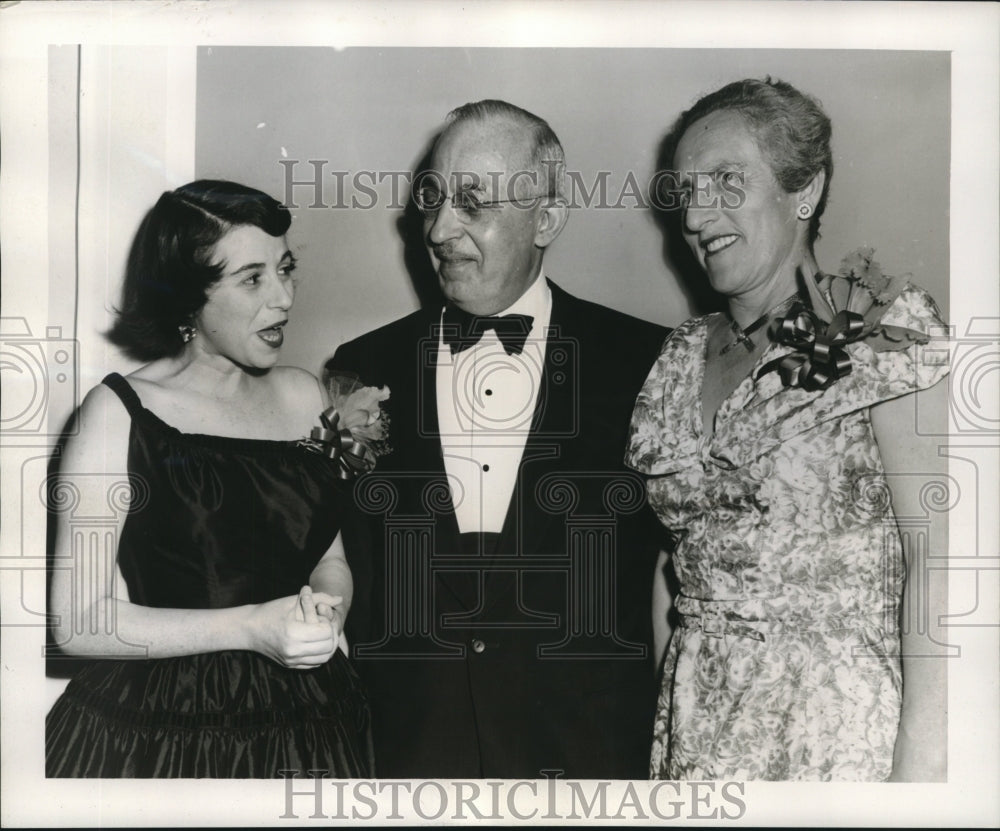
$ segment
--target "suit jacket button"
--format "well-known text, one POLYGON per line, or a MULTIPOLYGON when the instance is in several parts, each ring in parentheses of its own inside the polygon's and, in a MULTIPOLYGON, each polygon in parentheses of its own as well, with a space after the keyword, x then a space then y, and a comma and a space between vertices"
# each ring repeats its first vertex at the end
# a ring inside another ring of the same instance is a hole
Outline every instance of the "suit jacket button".
POLYGON ((472 642, 472 648, 474 652, 478 654, 484 652, 486 648, 485 644, 482 640, 478 639, 474 639, 472 642))

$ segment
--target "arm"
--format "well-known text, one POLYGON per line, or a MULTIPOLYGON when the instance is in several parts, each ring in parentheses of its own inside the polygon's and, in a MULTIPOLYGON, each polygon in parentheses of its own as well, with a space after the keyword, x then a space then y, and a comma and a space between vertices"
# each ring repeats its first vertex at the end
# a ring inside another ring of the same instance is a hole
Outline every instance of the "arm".
POLYGON ((666 566, 669 554, 663 549, 659 554, 656 564, 653 577, 653 594, 652 605, 653 627, 653 642, 655 666, 658 678, 662 670, 667 647, 672 633, 668 617, 669 612, 672 606, 672 600, 666 578, 666 566))
POLYGON ((331 622, 335 641, 340 640, 346 618, 350 608, 353 595, 353 580, 346 558, 341 534, 339 534, 311 573, 309 583, 312 589, 334 599, 340 599, 340 603, 317 603, 317 613, 331 622))
MULTIPOLYGON (((908 549, 909 539, 903 535, 906 579, 903 597, 903 620, 907 622, 902 633, 903 701, 890 781, 945 781, 947 757, 947 676, 946 657, 940 649, 934 649, 940 619, 947 611, 947 583, 945 570, 935 571, 935 579, 918 579, 914 571, 915 551, 908 549), (924 615, 928 623, 928 632, 922 634, 915 622, 924 615)), ((927 512, 920 499, 920 491, 930 479, 946 481, 947 460, 938 455, 939 437, 917 435, 913 396, 905 396, 871 408, 872 421, 881 456, 891 485, 893 510, 898 517, 925 516, 927 512)), ((943 428, 947 428, 948 385, 944 382, 918 393, 920 410, 943 428)), ((947 557, 948 544, 946 515, 930 512, 929 558, 947 557)))
MULTIPOLYGON (((306 668, 327 661, 335 647, 332 626, 325 620, 307 623, 301 598, 292 596, 261 604, 219 609, 174 609, 146 607, 131 602, 114 588, 124 583, 117 565, 117 551, 101 551, 97 557, 88 556, 82 545, 73 545, 67 511, 58 511, 50 608, 56 619, 53 636, 67 654, 86 657, 136 657, 161 658, 233 649, 252 649, 290 667, 306 668)), ((74 488, 85 511, 93 504, 96 516, 106 509, 105 475, 125 478, 130 418, 112 391, 101 385, 90 392, 80 408, 78 433, 67 441, 62 463, 59 488, 74 488)), ((315 602, 329 602, 330 598, 318 595, 315 602)), ((125 519, 123 511, 118 526, 119 536, 125 519)))

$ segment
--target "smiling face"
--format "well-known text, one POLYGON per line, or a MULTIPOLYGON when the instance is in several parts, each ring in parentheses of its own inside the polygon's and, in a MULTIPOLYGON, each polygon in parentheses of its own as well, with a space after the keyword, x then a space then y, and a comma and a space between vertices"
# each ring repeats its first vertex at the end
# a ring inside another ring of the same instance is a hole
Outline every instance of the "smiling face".
POLYGON ((723 110, 712 113, 693 123, 683 134, 675 152, 674 166, 690 190, 683 220, 684 236, 716 291, 731 298, 749 296, 765 297, 794 291, 797 270, 808 257, 808 225, 796 217, 799 196, 784 191, 777 181, 768 160, 764 157, 744 119, 736 112, 723 110))
POLYGON ((224 264, 222 278, 207 290, 208 300, 193 319, 199 335, 187 345, 201 354, 221 357, 244 368, 267 369, 276 365, 283 340, 283 329, 294 299, 295 287, 292 276, 294 261, 283 237, 273 237, 254 225, 240 225, 229 230, 215 246, 211 261, 224 264))
POLYGON ((518 198, 522 204, 490 204, 471 217, 456 212, 450 200, 424 219, 425 241, 445 297, 463 310, 480 315, 496 314, 513 304, 533 282, 540 270, 544 248, 559 231, 544 230, 552 220, 541 201, 528 198, 546 193, 546 178, 540 170, 531 181, 530 145, 523 128, 502 117, 488 120, 460 122, 446 129, 436 144, 431 165, 449 195, 464 189, 483 202, 518 198))

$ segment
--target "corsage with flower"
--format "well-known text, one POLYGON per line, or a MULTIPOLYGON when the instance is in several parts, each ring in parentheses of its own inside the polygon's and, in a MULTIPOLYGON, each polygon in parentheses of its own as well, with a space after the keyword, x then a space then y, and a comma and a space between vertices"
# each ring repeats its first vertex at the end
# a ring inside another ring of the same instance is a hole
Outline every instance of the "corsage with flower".
POLYGON ((340 478, 347 480, 374 469, 377 458, 390 452, 388 441, 389 430, 388 417, 382 409, 382 403, 390 398, 389 388, 364 386, 354 374, 338 372, 324 374, 324 383, 331 405, 321 413, 319 426, 313 428, 309 438, 298 443, 310 450, 323 454, 338 463, 340 478))
POLYGON ((873 248, 860 248, 843 259, 837 274, 818 274, 815 279, 805 279, 809 305, 797 300, 776 323, 771 335, 776 343, 792 347, 794 351, 762 366, 757 377, 776 370, 784 385, 811 391, 824 390, 852 370, 851 358, 846 348, 848 344, 865 341, 873 351, 898 351, 917 343, 927 343, 930 337, 925 333, 904 327, 884 324, 880 320, 907 283, 907 278, 885 275, 878 262, 873 261, 873 248))

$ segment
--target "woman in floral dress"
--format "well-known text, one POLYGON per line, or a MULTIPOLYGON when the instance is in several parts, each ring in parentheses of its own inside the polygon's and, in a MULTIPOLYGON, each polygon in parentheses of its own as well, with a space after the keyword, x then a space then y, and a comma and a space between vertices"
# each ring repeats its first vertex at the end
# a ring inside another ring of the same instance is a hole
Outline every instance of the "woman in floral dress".
MULTIPOLYGON (((845 259, 837 275, 822 273, 812 252, 832 173, 829 120, 817 102, 786 84, 769 80, 735 82, 707 96, 682 115, 673 132, 674 166, 683 188, 683 234, 714 290, 726 299, 729 312, 690 319, 671 334, 637 401, 626 461, 648 477, 649 502, 677 539, 672 562, 681 590, 673 600, 676 625, 670 635, 652 747, 651 776, 678 779, 848 780, 943 780, 945 773, 945 661, 920 659, 917 627, 900 627, 920 602, 933 622, 943 610, 944 587, 907 577, 916 553, 900 537, 895 516, 926 516, 918 495, 927 474, 942 470, 936 445, 916 434, 914 394, 920 397, 921 415, 945 413, 947 364, 927 344, 944 324, 931 297, 903 279, 887 277, 865 249, 845 259), (921 475, 886 477, 906 469, 921 475)), ((932 531, 930 556, 943 556, 946 542, 932 531)))

